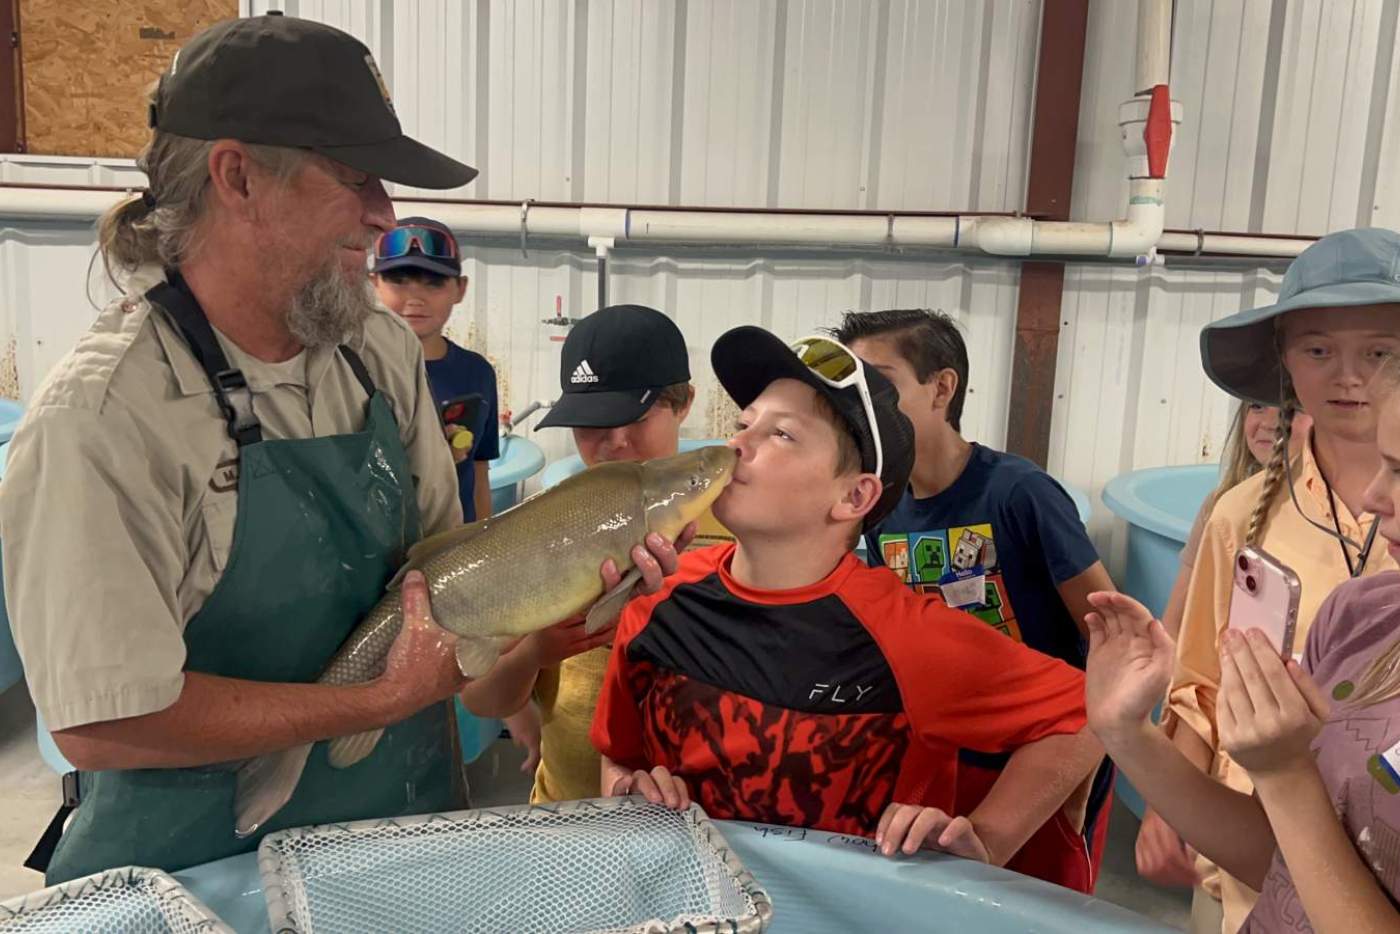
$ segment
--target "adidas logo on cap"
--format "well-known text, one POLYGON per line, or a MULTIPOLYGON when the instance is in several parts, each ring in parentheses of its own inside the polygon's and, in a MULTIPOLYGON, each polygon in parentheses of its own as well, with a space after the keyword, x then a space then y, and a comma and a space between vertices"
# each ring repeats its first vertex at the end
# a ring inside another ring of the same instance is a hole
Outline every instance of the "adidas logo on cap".
POLYGON ((597 383, 600 379, 592 370, 588 362, 585 360, 580 362, 573 372, 570 380, 571 384, 597 383))

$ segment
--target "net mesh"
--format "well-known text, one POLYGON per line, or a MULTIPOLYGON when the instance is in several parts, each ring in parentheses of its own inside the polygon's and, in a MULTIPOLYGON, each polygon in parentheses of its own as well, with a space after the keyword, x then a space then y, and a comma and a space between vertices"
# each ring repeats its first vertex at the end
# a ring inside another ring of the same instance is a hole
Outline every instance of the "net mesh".
POLYGON ((698 807, 676 813, 632 798, 548 806, 509 808, 290 831, 268 837, 258 855, 274 929, 308 932, 458 931, 469 932, 647 932, 692 931, 759 932, 769 916, 767 899, 698 807))
POLYGON ((99 874, 0 903, 0 932, 7 934, 74 934, 78 932, 131 932, 135 934, 190 934, 194 932, 232 932, 168 876, 155 870, 123 869, 99 874))

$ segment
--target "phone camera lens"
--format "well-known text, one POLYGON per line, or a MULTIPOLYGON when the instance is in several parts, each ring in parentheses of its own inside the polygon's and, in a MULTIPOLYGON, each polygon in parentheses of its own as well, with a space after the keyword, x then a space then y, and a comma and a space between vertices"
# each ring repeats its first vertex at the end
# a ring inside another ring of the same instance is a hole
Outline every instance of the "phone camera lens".
POLYGON ((1237 561, 1239 568, 1243 571, 1248 570, 1249 566, 1249 560, 1244 556, 1242 555, 1238 557, 1237 561))
POLYGON ((1252 593, 1257 590, 1257 583, 1255 579, 1252 575, 1247 575, 1245 578, 1245 585, 1247 590, 1252 593))

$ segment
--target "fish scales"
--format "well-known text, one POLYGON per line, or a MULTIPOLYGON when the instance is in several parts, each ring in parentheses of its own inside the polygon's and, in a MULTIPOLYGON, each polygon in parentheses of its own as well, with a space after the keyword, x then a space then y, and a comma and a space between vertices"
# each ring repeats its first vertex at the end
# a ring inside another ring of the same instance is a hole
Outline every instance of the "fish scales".
MULTIPOLYGON (((637 576, 629 552, 653 531, 671 540, 713 503, 730 479, 738 456, 733 449, 714 446, 643 464, 614 462, 595 467, 497 516, 418 545, 406 566, 421 569, 428 584, 434 621, 459 637, 458 660, 464 671, 488 671, 505 639, 536 631, 595 607, 598 627, 607 623, 605 611, 616 613, 637 576), (629 575, 605 601, 599 568, 608 558, 629 575)), ((235 832, 242 837, 257 832, 293 795, 312 746, 304 745, 245 761, 238 769, 235 832)), ((402 627, 402 594, 396 581, 350 635, 319 678, 320 683, 347 685, 371 681, 383 674, 389 652, 402 627)), ((337 768, 349 768, 373 752, 384 728, 332 739, 327 758, 337 768)))

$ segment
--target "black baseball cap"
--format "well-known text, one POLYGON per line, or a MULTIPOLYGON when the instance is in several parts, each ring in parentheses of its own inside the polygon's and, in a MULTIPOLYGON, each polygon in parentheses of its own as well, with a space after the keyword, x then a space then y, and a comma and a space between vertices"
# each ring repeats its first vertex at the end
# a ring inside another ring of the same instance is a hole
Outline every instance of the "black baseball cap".
POLYGON ((578 427, 611 428, 632 424, 648 412, 662 388, 690 381, 689 357, 683 335, 673 321, 657 309, 629 304, 605 307, 585 317, 571 329, 562 347, 560 379, 562 395, 536 429, 548 427, 578 427))
MULTIPOLYGON (((846 422, 860 451, 863 471, 873 473, 876 468, 876 444, 859 390, 853 386, 839 389, 830 386, 803 363, 791 347, 769 331, 753 326, 737 327, 720 336, 711 352, 711 364, 721 385, 741 409, 748 407, 774 380, 793 379, 810 386, 826 398, 846 422)), ((870 531, 893 510, 905 492, 915 459, 913 426, 898 407, 898 392, 885 376, 866 362, 863 369, 879 433, 884 463, 880 475, 883 491, 875 507, 864 517, 863 530, 870 531)))
POLYGON ((398 220, 394 227, 376 240, 374 262, 370 273, 378 274, 396 269, 411 268, 450 278, 459 278, 462 274, 460 246, 450 228, 438 221, 424 217, 409 217, 398 220), (394 240, 394 232, 409 228, 421 228, 438 233, 451 242, 441 244, 454 252, 456 256, 425 255, 416 239, 404 233, 398 236, 408 237, 411 244, 407 253, 395 256, 382 256, 385 245, 394 240))
POLYGON ((171 134, 205 140, 228 138, 255 144, 305 148, 381 179, 422 188, 443 189, 464 185, 478 174, 474 169, 404 135, 384 81, 367 46, 342 31, 314 21, 273 13, 261 16, 222 21, 201 32, 178 50, 160 79, 149 113, 149 126, 171 134))

